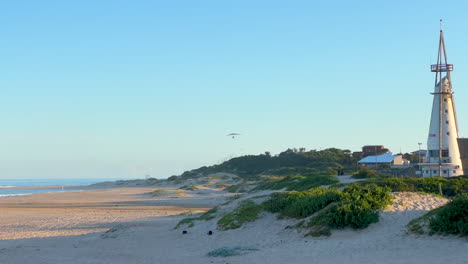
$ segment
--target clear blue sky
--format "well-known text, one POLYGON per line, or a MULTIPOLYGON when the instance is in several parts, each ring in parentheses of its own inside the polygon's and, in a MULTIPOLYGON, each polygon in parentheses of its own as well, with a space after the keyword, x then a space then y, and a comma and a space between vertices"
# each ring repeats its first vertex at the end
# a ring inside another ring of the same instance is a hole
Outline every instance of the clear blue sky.
POLYGON ((181 173, 186 170, 223 161, 232 156, 270 152, 276 154, 291 146, 318 149, 333 147, 355 150, 366 144, 384 144, 394 152, 418 150, 418 141, 425 144, 429 123, 434 77, 428 66, 436 61, 440 18, 443 18, 449 59, 456 67, 452 77, 456 96, 461 136, 468 136, 468 23, 467 1, 364 1, 116 1, 31 1, 5 1, 0 12, 0 85, 1 89, 0 102, 0 178, 28 178, 143 177, 146 173, 159 178, 181 173), (234 140, 225 135, 236 131, 243 135, 234 140))

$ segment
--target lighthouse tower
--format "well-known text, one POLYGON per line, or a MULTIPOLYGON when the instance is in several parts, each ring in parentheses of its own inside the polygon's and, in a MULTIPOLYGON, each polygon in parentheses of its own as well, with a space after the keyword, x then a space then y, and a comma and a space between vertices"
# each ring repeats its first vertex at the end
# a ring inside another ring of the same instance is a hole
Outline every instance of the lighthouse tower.
POLYGON ((423 177, 437 176, 450 177, 463 175, 463 171, 457 139, 458 137, 458 128, 451 79, 451 71, 453 71, 453 64, 448 64, 443 32, 442 29, 442 19, 441 24, 439 46, 437 64, 431 65, 431 72, 435 72, 435 85, 433 95, 433 104, 427 146, 426 163, 421 164, 423 177))

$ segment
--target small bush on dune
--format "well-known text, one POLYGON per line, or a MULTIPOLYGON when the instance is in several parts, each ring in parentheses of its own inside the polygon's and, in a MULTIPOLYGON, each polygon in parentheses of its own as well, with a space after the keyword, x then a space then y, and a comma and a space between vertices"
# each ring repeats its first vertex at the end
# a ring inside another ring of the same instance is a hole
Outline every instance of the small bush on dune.
POLYGON ((283 216, 298 218, 306 217, 322 209, 330 203, 340 200, 340 194, 341 192, 336 189, 330 189, 319 187, 308 191, 301 192, 295 191, 274 193, 270 199, 263 203, 265 209, 273 213, 278 213, 283 216))
POLYGON ((169 177, 166 179, 169 181, 174 181, 178 179, 178 177, 174 175, 169 177))
POLYGON ((390 193, 390 189, 385 187, 380 187, 374 184, 369 185, 363 187, 355 184, 347 187, 343 190, 344 195, 343 200, 347 202, 357 202, 355 203, 365 202, 369 204, 370 208, 374 210, 381 209, 390 204, 393 198, 390 193))
POLYGON ((353 174, 352 178, 358 179, 362 179, 373 178, 377 177, 378 175, 375 171, 365 167, 362 167, 358 172, 353 174))
POLYGON ((320 168, 301 167, 297 166, 299 167, 283 167, 276 169, 271 169, 264 172, 262 173, 265 175, 279 175, 279 176, 307 174, 318 173, 322 172, 320 168))
POLYGON ((386 178, 372 179, 357 183, 364 186, 370 184, 375 184, 379 186, 391 188, 393 192, 403 192, 407 191, 414 192, 422 192, 436 194, 440 194, 439 185, 442 190, 443 195, 450 197, 458 195, 465 193, 468 193, 468 179, 463 177, 448 178, 438 177, 416 178, 401 178, 390 177, 386 178))
POLYGON ((224 190, 229 192, 232 193, 245 193, 246 191, 249 187, 249 183, 243 182, 244 183, 235 184, 225 188, 224 190))
POLYGON ((345 203, 341 205, 332 207, 330 220, 328 223, 330 227, 338 229, 344 228, 349 226, 350 227, 357 229, 365 228, 372 223, 377 223, 379 218, 377 210, 372 209, 368 202, 363 202, 345 203))
POLYGON ((192 191, 198 190, 198 187, 197 187, 193 185, 186 185, 181 187, 178 189, 192 191))
POLYGON ((235 209, 231 212, 223 216, 217 223, 220 230, 224 230, 235 229, 241 227, 244 223, 248 222, 255 221, 262 210, 262 207, 249 200, 245 200, 240 203, 239 207, 235 209))
POLYGON ((372 223, 378 222, 378 210, 383 208, 392 202, 392 198, 389 188, 380 187, 376 185, 371 185, 363 187, 358 185, 352 185, 344 189, 340 201, 323 210, 316 216, 312 217, 308 224, 311 229, 311 235, 328 233, 330 228, 334 228, 339 229, 347 227, 351 227, 357 229, 365 228, 372 223))
POLYGON ((307 190, 324 185, 329 185, 334 184, 339 182, 339 180, 332 176, 324 174, 312 174, 308 175, 292 175, 288 176, 278 179, 277 177, 272 179, 267 180, 261 183, 256 187, 252 190, 277 190, 285 188, 289 191, 295 190, 296 191, 303 191, 307 190))
POLYGON ((468 236, 468 194, 464 194, 454 198, 453 201, 442 207, 438 210, 436 214, 431 218, 429 222, 429 226, 431 233, 459 234, 463 236, 468 236))
POLYGON ((366 227, 372 223, 378 222, 378 210, 383 208, 392 202, 392 197, 390 193, 390 189, 379 187, 376 185, 372 185, 364 187, 361 187, 357 185, 353 185, 344 189, 343 194, 342 202, 336 206, 330 208, 331 212, 330 220, 328 223, 331 228, 339 228, 350 227, 358 229, 366 227))
POLYGON ((254 247, 244 247, 238 246, 236 247, 225 247, 219 248, 209 252, 207 256, 216 257, 226 257, 231 256, 242 255, 247 253, 251 251, 257 251, 258 249, 254 247))
POLYGON ((153 196, 159 196, 163 195, 167 193, 167 191, 163 189, 157 189, 149 193, 153 196))
POLYGON ((194 226, 194 221, 198 220, 198 221, 202 220, 207 221, 215 218, 216 216, 217 211, 217 207, 215 207, 198 216, 199 217, 191 217, 182 219, 174 228, 175 229, 185 225, 190 228, 194 226))
POLYGON ((452 196, 460 195, 468 193, 468 178, 460 177, 456 177, 458 178, 452 178, 445 183, 443 187, 443 191, 444 195, 451 197, 452 196))

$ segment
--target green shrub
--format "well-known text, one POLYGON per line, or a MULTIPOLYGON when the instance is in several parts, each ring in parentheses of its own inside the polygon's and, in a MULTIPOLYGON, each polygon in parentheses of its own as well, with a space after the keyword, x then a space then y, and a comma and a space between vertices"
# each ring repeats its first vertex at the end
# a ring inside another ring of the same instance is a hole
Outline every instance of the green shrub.
POLYGON ((330 203, 340 200, 340 194, 341 192, 336 189, 330 189, 320 187, 307 191, 300 192, 296 191, 279 192, 274 193, 270 199, 263 203, 265 209, 273 213, 278 213, 282 216, 301 218, 309 216, 322 209, 330 203))
POLYGON ((403 192, 407 191, 412 192, 423 192, 428 193, 439 194, 439 184, 441 188, 443 195, 450 197, 464 193, 468 193, 468 178, 458 177, 449 178, 439 177, 415 178, 399 178, 391 177, 387 178, 372 179, 360 182, 358 183, 361 185, 375 184, 379 186, 391 188, 393 192, 403 192))
POLYGON ((220 230, 224 230, 235 229, 241 227, 244 223, 254 221, 258 218, 259 213, 262 211, 262 207, 256 204, 250 200, 245 200, 240 203, 239 207, 235 209, 231 212, 223 216, 217 223, 220 230))
POLYGON ((443 187, 443 191, 444 195, 449 196, 449 197, 468 193, 468 178, 458 177, 454 178, 450 178, 447 182, 446 181, 443 187))
POLYGON ((358 179, 362 179, 373 178, 377 177, 378 175, 375 171, 365 167, 362 167, 358 172, 353 174, 352 178, 358 179))
POLYGON ((285 188, 290 191, 294 190, 299 191, 303 191, 307 190, 324 185, 329 185, 334 184, 339 182, 339 180, 332 176, 324 174, 312 174, 308 175, 290 175, 278 180, 277 178, 271 178, 261 183, 256 187, 252 190, 277 190, 285 188))
POLYGON ((347 227, 351 227, 357 229, 364 228, 373 223, 378 222, 378 210, 383 208, 392 202, 392 198, 389 188, 381 187, 374 184, 366 186, 361 186, 354 184, 346 188, 345 188, 341 196, 341 200, 319 212, 319 214, 311 218, 308 225, 311 229, 310 236, 329 232, 327 230, 331 228, 339 229, 347 227))
POLYGON ((185 225, 190 228, 194 226, 194 220, 197 220, 197 218, 191 217, 187 218, 185 218, 178 222, 178 224, 173 228, 176 229, 177 229, 182 226, 185 225))
POLYGON ((319 168, 299 167, 283 167, 281 168, 268 170, 262 173, 265 175, 276 175, 280 176, 295 175, 302 175, 306 174, 319 173, 321 172, 319 168))
POLYGON ((196 186, 192 185, 185 185, 181 187, 178 189, 192 191, 198 190, 198 188, 196 186))
POLYGON ((373 223, 378 222, 378 210, 383 208, 392 202, 392 198, 389 188, 380 187, 376 185, 371 185, 364 187, 357 185, 352 185, 344 189, 343 194, 342 202, 338 205, 329 209, 333 212, 329 222, 330 227, 335 228, 343 228, 348 226, 354 228, 364 228, 373 223))
POLYGON ((431 218, 429 222, 429 226, 431 233, 459 234, 463 236, 468 236, 468 194, 464 194, 454 198, 453 201, 444 206, 439 209, 435 215, 431 218))
POLYGON ((214 208, 213 208, 207 211, 198 217, 196 220, 203 220, 207 221, 215 218, 216 216, 217 211, 217 207, 216 207, 214 208))
POLYGON ((239 246, 235 247, 225 247, 219 248, 209 252, 208 255, 208 256, 215 257, 226 257, 231 256, 242 255, 247 253, 250 251, 257 251, 258 249, 254 247, 244 247, 239 246))
POLYGON ((373 210, 368 202, 363 201, 361 202, 345 203, 339 206, 332 207, 332 214, 329 223, 329 227, 340 229, 348 226, 357 229, 365 228, 372 223, 378 222, 378 214, 377 210, 373 210))
POLYGON ((225 188, 224 190, 229 192, 232 193, 245 193, 247 188, 249 188, 249 185, 251 185, 247 182, 241 182, 243 183, 235 184, 225 188))
POLYGON ((217 211, 217 207, 215 207, 205 212, 197 217, 191 217, 182 219, 174 228, 175 229, 179 228, 181 226, 185 225, 190 228, 194 226, 194 221, 199 220, 197 221, 202 220, 207 221, 215 218, 216 216, 217 211))
POLYGON ((345 202, 356 203, 368 203, 371 209, 376 210, 381 209, 391 203, 393 198, 390 193, 390 189, 385 187, 380 187, 374 184, 372 184, 365 186, 360 186, 354 183, 353 185, 346 187, 343 191, 344 196, 343 199, 345 202))
POLYGON ((153 191, 149 193, 153 196, 159 196, 163 195, 167 193, 167 190, 161 189, 156 189, 153 191))
POLYGON ((177 180, 178 177, 174 175, 167 178, 168 181, 173 181, 177 180))

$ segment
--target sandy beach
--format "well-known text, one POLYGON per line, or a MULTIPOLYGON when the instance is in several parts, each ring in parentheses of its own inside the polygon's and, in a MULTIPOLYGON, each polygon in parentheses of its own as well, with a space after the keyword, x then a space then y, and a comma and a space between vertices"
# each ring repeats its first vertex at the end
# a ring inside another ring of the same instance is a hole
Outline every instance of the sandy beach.
MULTIPOLYGON (((258 221, 248 223, 236 230, 220 231, 216 230, 216 220, 197 222, 193 228, 185 229, 189 232, 182 235, 182 229, 173 229, 177 222, 191 213, 203 212, 213 207, 230 201, 231 194, 218 189, 202 188, 198 190, 182 192, 174 187, 136 186, 119 186, 108 184, 81 191, 58 193, 44 193, 31 195, 0 198, 0 263, 113 263, 315 263, 468 263, 468 241, 464 238, 448 236, 420 236, 407 233, 405 227, 410 220, 446 203, 445 199, 429 195, 409 193, 395 193, 394 203, 381 213, 381 221, 364 230, 346 230, 334 231, 332 236, 324 238, 305 237, 298 230, 284 229, 292 220, 277 220, 275 215, 264 213, 258 221), (219 247, 249 246, 257 249, 247 254, 223 258, 206 256, 208 252, 219 247), (153 196, 148 193, 156 189, 163 190, 161 195, 153 196), (214 235, 206 235, 211 230, 214 235)), ((235 206, 227 203, 224 208, 235 206)))

